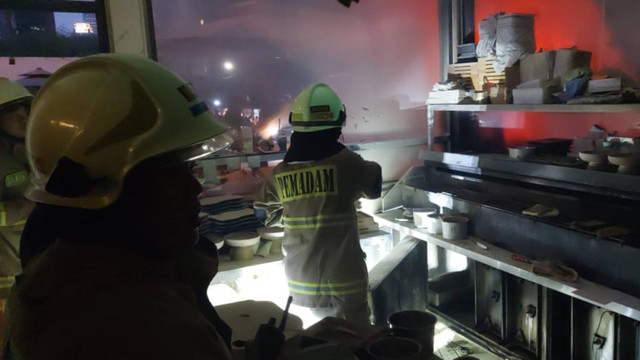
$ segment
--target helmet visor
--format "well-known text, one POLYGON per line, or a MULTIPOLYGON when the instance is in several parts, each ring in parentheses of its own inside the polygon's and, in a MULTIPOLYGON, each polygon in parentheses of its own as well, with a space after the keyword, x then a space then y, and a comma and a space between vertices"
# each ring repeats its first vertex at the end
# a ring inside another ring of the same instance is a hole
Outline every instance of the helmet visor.
POLYGON ((219 152, 229 147, 233 142, 233 138, 225 133, 219 135, 186 147, 153 157, 142 162, 146 165, 151 163, 157 165, 167 165, 196 160, 219 152))

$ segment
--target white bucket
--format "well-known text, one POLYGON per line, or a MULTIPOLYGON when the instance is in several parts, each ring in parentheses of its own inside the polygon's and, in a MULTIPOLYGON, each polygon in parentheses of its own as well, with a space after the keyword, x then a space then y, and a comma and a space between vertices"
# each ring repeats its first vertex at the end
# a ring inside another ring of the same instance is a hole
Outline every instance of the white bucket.
POLYGON ((412 209, 413 215, 414 225, 419 228, 427 228, 429 221, 428 217, 429 215, 437 213, 438 209, 433 207, 429 207, 427 208, 416 208, 412 209))

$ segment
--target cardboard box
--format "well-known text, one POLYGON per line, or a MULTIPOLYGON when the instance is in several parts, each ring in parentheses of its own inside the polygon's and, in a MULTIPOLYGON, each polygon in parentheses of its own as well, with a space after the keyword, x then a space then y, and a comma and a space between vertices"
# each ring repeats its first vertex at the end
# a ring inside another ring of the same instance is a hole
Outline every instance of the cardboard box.
POLYGON ((511 66, 505 69, 505 83, 508 89, 512 89, 516 88, 521 82, 520 69, 520 60, 511 66))
POLYGON ((584 51, 575 49, 559 49, 556 54, 554 68, 553 73, 553 77, 563 77, 565 73, 576 68, 585 67, 590 68, 590 63, 592 54, 588 51, 584 51))
POLYGON ((520 82, 525 83, 536 79, 543 80, 553 79, 554 75, 554 68, 557 55, 555 51, 549 51, 547 52, 542 52, 525 56, 520 61, 520 82))
POLYGON ((521 84, 513 91, 513 104, 548 104, 553 102, 552 94, 561 90, 561 87, 558 79, 552 79, 544 80, 537 79, 521 84))

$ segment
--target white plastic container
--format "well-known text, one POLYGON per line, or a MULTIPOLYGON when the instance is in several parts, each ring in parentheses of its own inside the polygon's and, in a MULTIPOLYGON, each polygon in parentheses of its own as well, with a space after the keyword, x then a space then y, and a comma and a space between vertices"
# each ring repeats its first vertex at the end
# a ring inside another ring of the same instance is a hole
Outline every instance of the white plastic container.
POLYGON ((429 215, 437 213, 438 209, 434 207, 430 207, 426 208, 414 208, 412 209, 414 224, 418 228, 427 228, 429 221, 428 217, 429 215))
POLYGON ((450 240, 459 240, 467 238, 468 234, 468 218, 459 216, 449 216, 442 218, 442 233, 444 238, 450 240))

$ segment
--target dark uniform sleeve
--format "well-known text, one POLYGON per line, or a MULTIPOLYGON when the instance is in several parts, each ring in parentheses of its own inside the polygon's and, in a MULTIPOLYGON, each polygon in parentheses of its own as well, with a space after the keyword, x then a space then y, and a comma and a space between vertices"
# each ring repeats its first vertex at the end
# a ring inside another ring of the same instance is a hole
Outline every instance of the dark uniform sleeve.
POLYGON ((382 174, 380 165, 378 163, 362 159, 362 170, 360 171, 361 177, 361 183, 363 186, 362 190, 364 197, 368 199, 372 199, 379 198, 381 194, 382 178, 382 174))

